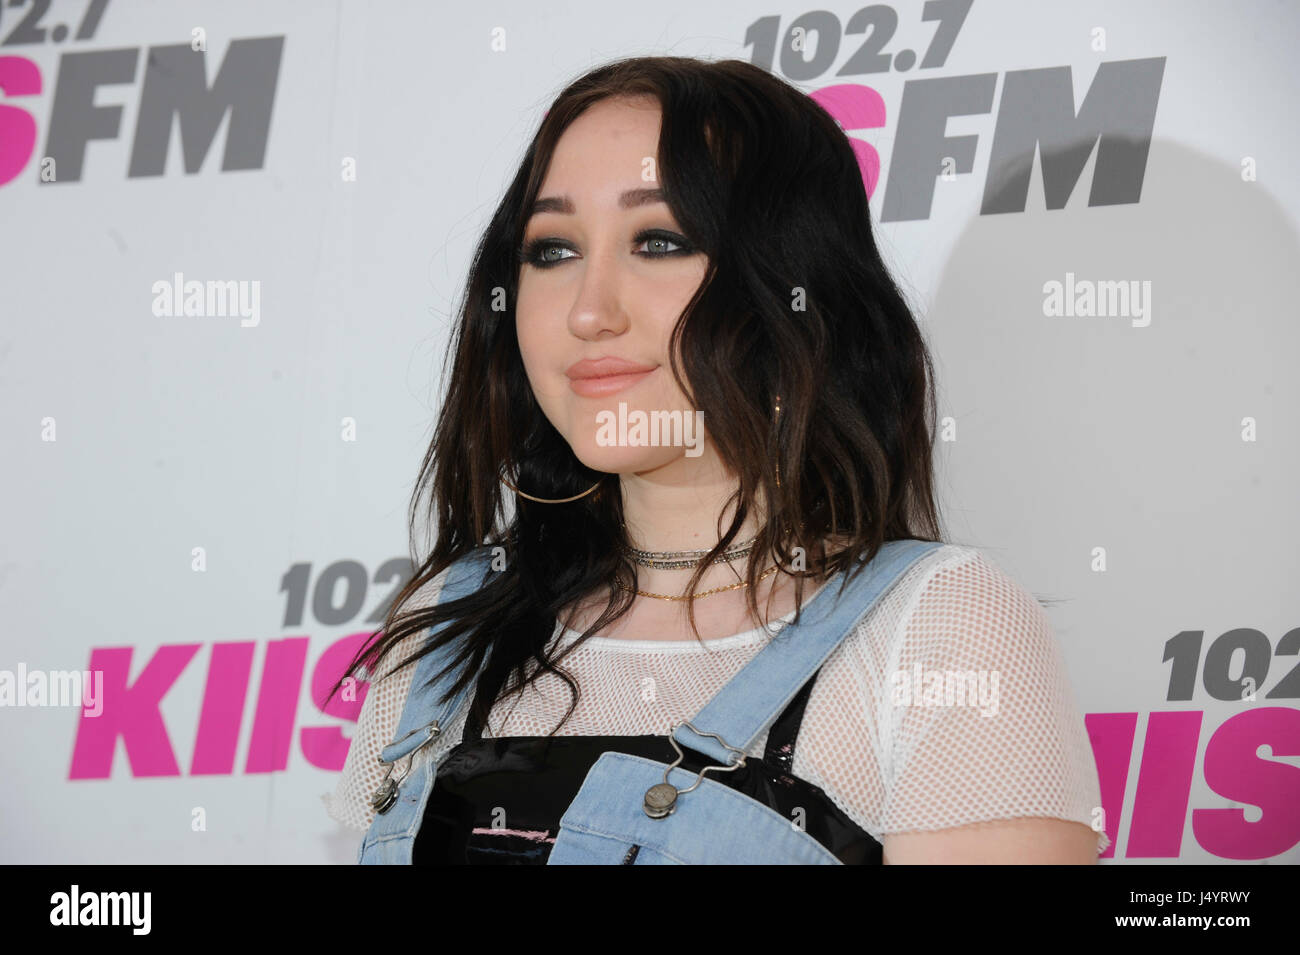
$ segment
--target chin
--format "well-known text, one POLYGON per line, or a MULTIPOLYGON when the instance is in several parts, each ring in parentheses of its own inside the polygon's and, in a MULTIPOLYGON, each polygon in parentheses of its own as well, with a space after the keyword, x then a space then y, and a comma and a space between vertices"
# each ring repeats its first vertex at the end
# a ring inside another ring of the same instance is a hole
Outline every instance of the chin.
POLYGON ((624 446, 605 447, 597 445, 591 436, 585 436, 580 443, 571 445, 575 455, 582 464, 595 471, 623 474, 644 472, 670 464, 683 457, 682 448, 624 446))

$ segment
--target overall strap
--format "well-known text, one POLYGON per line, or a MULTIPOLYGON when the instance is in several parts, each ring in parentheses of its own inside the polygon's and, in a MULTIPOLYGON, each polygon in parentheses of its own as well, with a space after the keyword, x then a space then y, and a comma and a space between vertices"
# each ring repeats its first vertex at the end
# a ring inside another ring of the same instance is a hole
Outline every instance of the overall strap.
POLYGON ((802 608, 798 622, 785 625, 690 721, 696 730, 682 723, 672 734, 678 743, 731 766, 758 738, 789 705, 836 648, 870 612, 881 597, 911 567, 943 543, 908 539, 886 542, 872 561, 845 584, 846 571, 836 575, 802 608))
MULTIPOLYGON (((437 702, 460 674, 455 669, 426 688, 426 684, 453 659, 457 646, 454 642, 426 654, 417 661, 411 685, 393 742, 382 750, 380 762, 391 763, 406 756, 441 734, 442 730, 454 717, 475 685, 473 680, 447 703, 437 702)), ((439 605, 471 594, 483 585, 490 570, 491 549, 482 548, 464 556, 451 565, 438 598, 439 605)), ((451 624, 445 620, 440 626, 430 628, 430 636, 451 624)))

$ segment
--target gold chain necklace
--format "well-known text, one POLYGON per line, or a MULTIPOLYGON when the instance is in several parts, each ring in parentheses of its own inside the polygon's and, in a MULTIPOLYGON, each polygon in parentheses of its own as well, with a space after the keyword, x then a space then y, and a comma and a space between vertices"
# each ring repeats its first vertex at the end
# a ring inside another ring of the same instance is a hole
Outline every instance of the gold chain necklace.
MULTIPOLYGON (((740 581, 738 583, 705 591, 694 595, 697 600, 715 594, 748 586, 748 581, 740 581)), ((680 601, 689 599, 689 595, 665 595, 638 590, 634 591, 637 595, 672 601, 680 601)), ((760 574, 758 580, 762 580, 776 572, 778 566, 774 564, 760 574)), ((619 588, 626 592, 632 589, 620 584, 619 588)))

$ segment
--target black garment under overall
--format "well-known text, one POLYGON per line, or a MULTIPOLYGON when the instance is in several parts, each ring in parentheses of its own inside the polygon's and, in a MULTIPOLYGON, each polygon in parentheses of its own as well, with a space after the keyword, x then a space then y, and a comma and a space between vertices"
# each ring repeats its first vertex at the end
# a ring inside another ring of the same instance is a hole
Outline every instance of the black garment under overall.
MULTIPOLYGON (((502 737, 482 739, 480 726, 469 716, 463 737, 440 764, 413 847, 413 865, 500 864, 545 864, 557 835, 561 817, 578 792, 590 768, 603 752, 618 751, 672 764, 678 756, 667 735, 502 737)), ((744 768, 710 774, 704 778, 730 786, 797 823, 845 864, 881 864, 883 846, 841 811, 822 789, 792 774, 795 741, 816 676, 812 675, 771 726, 762 760, 747 759, 744 768)), ((722 763, 683 746, 685 757, 679 767, 694 773, 722 763)))

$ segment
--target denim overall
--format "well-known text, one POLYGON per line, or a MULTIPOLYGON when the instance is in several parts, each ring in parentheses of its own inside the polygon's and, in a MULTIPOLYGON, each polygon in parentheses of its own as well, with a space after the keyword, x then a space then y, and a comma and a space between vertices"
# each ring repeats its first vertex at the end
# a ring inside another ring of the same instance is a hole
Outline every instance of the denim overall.
MULTIPOLYGON (((804 607, 798 623, 788 623, 689 721, 677 724, 671 735, 682 765, 627 752, 606 751, 596 759, 563 814, 546 864, 842 864, 842 860, 793 817, 719 779, 746 766, 745 752, 803 695, 824 662, 898 579, 941 542, 899 540, 886 543, 872 562, 839 592, 844 573, 827 583, 804 607)), ((419 659, 394 742, 382 750, 381 763, 393 764, 389 779, 399 784, 388 808, 376 815, 357 852, 360 864, 409 864, 440 768, 431 759, 411 768, 418 749, 439 736, 470 699, 473 682, 445 704, 435 702, 452 682, 452 675, 426 689, 424 684, 451 658, 445 646, 419 659)), ((486 582, 491 552, 485 548, 466 556, 451 567, 442 594, 448 600, 471 593, 486 582)))

